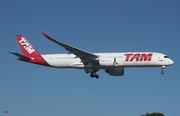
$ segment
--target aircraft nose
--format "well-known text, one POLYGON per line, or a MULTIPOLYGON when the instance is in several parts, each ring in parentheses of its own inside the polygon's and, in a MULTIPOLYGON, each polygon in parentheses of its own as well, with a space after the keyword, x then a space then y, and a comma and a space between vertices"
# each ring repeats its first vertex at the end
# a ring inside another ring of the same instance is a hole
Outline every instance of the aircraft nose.
POLYGON ((170 59, 171 66, 173 63, 174 65, 174 61, 170 59))

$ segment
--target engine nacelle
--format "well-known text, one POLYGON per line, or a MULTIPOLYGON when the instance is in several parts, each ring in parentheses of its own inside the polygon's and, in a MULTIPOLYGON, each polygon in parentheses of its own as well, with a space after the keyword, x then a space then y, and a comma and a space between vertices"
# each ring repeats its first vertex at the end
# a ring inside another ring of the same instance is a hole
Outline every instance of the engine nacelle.
POLYGON ((99 61, 99 65, 102 66, 114 66, 115 61, 114 58, 108 58, 104 59, 100 59, 99 61))
POLYGON ((123 76, 124 74, 124 68, 114 68, 112 69, 108 69, 104 72, 107 72, 109 75, 114 76, 123 76))

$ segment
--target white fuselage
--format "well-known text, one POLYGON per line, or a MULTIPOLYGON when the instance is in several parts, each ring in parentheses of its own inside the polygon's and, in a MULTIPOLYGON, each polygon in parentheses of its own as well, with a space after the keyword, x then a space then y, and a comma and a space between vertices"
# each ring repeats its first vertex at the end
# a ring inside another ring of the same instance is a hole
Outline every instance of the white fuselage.
POLYGON ((98 65, 93 65, 95 64, 91 63, 85 65, 81 60, 81 59, 72 54, 53 54, 41 55, 44 59, 49 65, 49 66, 59 68, 78 68, 85 69, 89 68, 98 69, 103 69, 119 67, 155 67, 168 66, 173 64, 173 61, 165 55, 161 53, 151 52, 126 52, 122 53, 94 53, 94 54, 99 56, 100 57, 96 60, 98 61, 98 65))

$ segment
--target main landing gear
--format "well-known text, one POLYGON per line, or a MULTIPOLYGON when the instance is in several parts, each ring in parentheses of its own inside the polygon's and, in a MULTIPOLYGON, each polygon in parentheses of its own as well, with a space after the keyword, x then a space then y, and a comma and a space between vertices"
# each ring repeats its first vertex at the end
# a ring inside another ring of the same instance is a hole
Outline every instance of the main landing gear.
POLYGON ((164 72, 165 66, 162 66, 162 71, 159 73, 164 74, 164 72))
POLYGON ((94 77, 98 79, 99 77, 100 76, 95 73, 99 70, 87 69, 85 69, 86 74, 87 73, 90 73, 90 77, 93 78, 94 78, 94 77))

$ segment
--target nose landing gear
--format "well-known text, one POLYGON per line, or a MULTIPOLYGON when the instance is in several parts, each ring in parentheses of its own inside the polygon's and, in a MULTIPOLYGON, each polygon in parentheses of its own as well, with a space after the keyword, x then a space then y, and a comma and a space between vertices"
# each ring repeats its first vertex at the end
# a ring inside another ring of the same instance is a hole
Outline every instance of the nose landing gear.
POLYGON ((165 66, 162 66, 162 71, 159 73, 164 74, 164 72, 165 66))

